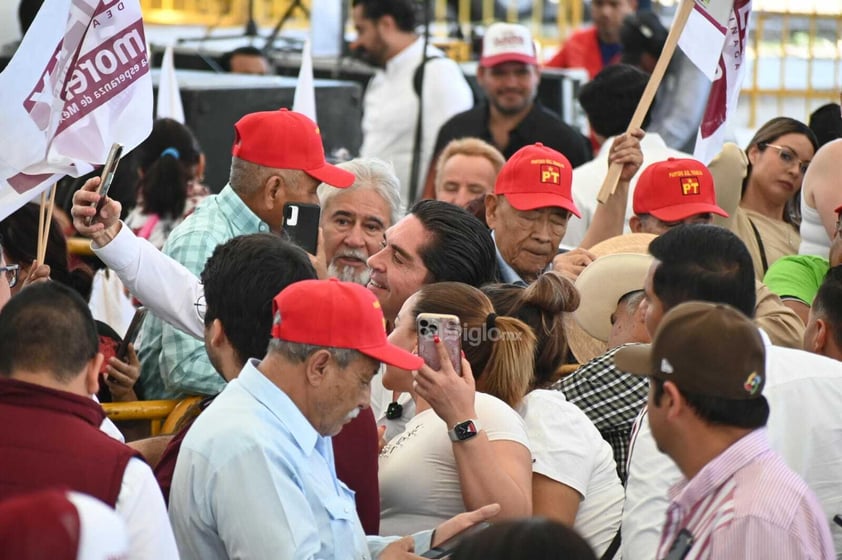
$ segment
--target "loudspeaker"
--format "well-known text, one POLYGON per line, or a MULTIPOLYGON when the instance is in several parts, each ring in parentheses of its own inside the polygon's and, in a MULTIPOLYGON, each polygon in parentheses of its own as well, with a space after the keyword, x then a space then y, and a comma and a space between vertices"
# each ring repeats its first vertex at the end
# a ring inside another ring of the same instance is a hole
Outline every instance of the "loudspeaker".
MULTIPOLYGON (((179 70, 178 77, 186 124, 196 136, 206 156, 205 184, 218 193, 228 181, 234 135, 233 125, 244 115, 252 112, 274 110, 284 107, 291 108, 293 104, 296 80, 277 76, 255 76, 179 70)), ((315 89, 317 118, 328 157, 343 148, 352 156, 358 154, 361 145, 362 87, 354 82, 315 80, 315 89)), ((153 80, 157 86, 158 72, 153 71, 153 80)))

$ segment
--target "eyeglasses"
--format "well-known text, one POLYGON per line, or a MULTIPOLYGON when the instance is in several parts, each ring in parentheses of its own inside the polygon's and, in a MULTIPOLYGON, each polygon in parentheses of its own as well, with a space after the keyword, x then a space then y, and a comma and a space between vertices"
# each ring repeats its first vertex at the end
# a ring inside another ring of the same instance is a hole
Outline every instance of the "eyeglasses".
POLYGON ((766 143, 761 144, 761 148, 770 147, 778 150, 780 161, 786 166, 792 166, 793 164, 797 164, 798 168, 802 175, 806 173, 810 162, 798 158, 794 151, 789 148, 766 143))
POLYGON ((193 304, 196 310, 198 316, 200 320, 204 321, 207 309, 206 302, 204 294, 201 294, 193 304))
POLYGON ((5 273, 8 283, 9 287, 12 288, 17 284, 20 265, 16 264, 0 266, 0 273, 5 273))

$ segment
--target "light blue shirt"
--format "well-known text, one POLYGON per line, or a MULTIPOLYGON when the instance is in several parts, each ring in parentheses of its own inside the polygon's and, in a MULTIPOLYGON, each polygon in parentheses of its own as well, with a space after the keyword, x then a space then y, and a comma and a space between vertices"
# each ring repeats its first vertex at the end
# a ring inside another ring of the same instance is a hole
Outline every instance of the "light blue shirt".
MULTIPOLYGON (((257 369, 258 361, 252 359, 195 422, 182 443, 172 483, 169 512, 182 560, 206 560, 232 558, 245 559, 374 559, 395 537, 366 537, 356 512, 353 492, 336 478, 331 438, 320 435, 288 396, 257 369)), ((428 550, 431 533, 416 534, 416 554, 428 550)))

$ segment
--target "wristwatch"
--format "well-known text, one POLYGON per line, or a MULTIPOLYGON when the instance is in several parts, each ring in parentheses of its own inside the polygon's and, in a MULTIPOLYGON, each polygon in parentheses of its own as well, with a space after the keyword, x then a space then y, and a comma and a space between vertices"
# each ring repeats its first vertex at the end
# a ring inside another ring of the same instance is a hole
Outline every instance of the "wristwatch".
POLYGON ((481 429, 480 422, 476 419, 470 419, 465 421, 458 423, 450 430, 448 432, 450 439, 455 442, 467 440, 476 436, 481 429))

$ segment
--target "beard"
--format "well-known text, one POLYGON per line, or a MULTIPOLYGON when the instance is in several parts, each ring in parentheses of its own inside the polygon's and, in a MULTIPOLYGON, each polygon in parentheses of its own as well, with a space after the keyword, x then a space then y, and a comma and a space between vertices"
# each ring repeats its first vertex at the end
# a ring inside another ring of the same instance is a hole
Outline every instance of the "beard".
POLYGON ((502 105, 495 96, 489 96, 490 103, 502 114, 508 116, 513 116, 518 114, 526 109, 530 108, 535 98, 534 92, 532 96, 524 96, 522 102, 515 105, 502 105))
POLYGON ((378 44, 379 49, 375 50, 369 50, 362 47, 358 47, 351 52, 352 57, 376 68, 385 68, 386 62, 385 56, 383 52, 382 45, 378 44))
POLYGON ((371 275, 371 271, 367 266, 360 268, 349 266, 343 266, 341 267, 336 264, 336 260, 341 257, 348 257, 360 259, 365 262, 368 256, 361 250, 354 250, 335 255, 328 267, 328 277, 334 277, 345 282, 351 282, 366 286, 368 283, 371 275))
POLYGON ((351 421, 358 417, 361 411, 360 407, 356 407, 350 411, 345 417, 345 421, 346 423, 351 421))

